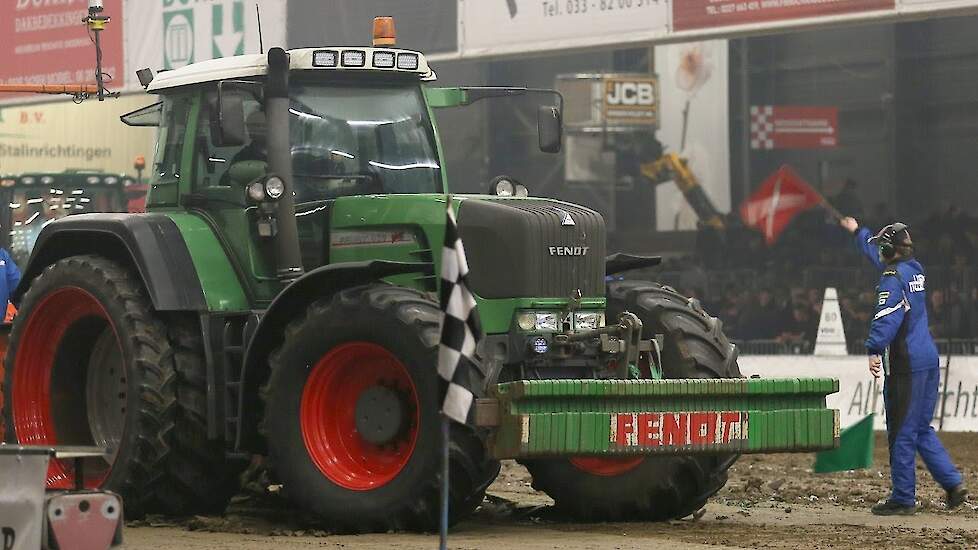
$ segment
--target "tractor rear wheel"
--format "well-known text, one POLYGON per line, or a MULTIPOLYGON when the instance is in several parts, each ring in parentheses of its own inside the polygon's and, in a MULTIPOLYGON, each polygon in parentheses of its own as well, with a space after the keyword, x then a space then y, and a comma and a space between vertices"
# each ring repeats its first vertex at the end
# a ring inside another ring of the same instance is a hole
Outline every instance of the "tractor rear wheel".
MULTIPOLYGON (((394 286, 377 284, 348 289, 310 304, 304 314, 286 327, 284 343, 270 356, 271 375, 262 392, 266 413, 261 427, 268 443, 270 464, 285 493, 302 508, 316 512, 338 530, 348 532, 403 530, 432 530, 437 528, 442 442, 440 432, 440 380, 436 372, 440 319, 439 307, 419 292, 394 286)), ((450 521, 455 522, 472 512, 483 500, 485 490, 498 473, 498 463, 490 459, 480 437, 468 427, 453 424, 450 450, 451 480, 450 521)))
MULTIPOLYGON (((181 338, 172 341, 159 314, 154 311, 138 276, 117 263, 97 256, 73 256, 49 265, 32 283, 21 304, 5 360, 3 414, 8 442, 35 445, 96 445, 109 450, 108 460, 91 460, 86 463, 84 486, 116 491, 125 498, 127 518, 153 512, 181 515, 222 511, 230 495, 215 483, 226 479, 222 472, 207 470, 215 461, 200 459, 202 450, 193 447, 207 438, 202 426, 185 420, 189 412, 185 407, 203 387, 193 371, 202 369, 202 361, 188 361, 181 338)), ((48 488, 69 488, 75 483, 75 474, 70 463, 54 460, 50 464, 47 479, 48 488)))
MULTIPOLYGON (((533 487, 551 496, 560 512, 582 521, 642 521, 681 518, 701 508, 709 497, 721 489, 727 480, 727 471, 738 455, 699 455, 695 456, 658 456, 621 458, 577 457, 569 459, 527 461, 525 465, 533 477, 533 487)), ((631 281, 610 282, 607 291, 609 320, 617 317, 621 311, 631 311, 643 321, 643 338, 652 338, 656 334, 663 334, 662 369, 665 378, 733 378, 741 376, 737 363, 737 351, 722 332, 722 322, 706 313, 696 299, 687 299, 668 287, 654 283, 631 281)))

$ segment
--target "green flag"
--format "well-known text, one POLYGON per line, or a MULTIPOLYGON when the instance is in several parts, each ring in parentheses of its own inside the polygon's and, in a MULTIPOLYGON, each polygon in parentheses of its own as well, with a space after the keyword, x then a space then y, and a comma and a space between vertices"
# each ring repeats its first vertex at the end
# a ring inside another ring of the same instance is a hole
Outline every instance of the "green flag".
POLYGON ((824 473, 869 468, 873 463, 874 440, 873 428, 874 424, 874 413, 869 415, 840 433, 840 447, 834 450, 818 452, 813 468, 814 473, 824 473))

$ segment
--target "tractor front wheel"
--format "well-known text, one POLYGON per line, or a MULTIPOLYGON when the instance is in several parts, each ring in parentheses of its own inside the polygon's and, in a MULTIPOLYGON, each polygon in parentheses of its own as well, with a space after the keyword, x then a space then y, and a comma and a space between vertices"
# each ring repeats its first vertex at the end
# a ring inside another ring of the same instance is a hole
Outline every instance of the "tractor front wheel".
MULTIPOLYGON (((263 392, 265 411, 262 429, 268 443, 270 463, 285 493, 301 507, 319 514, 338 530, 352 532, 400 530, 434 530, 438 524, 438 493, 441 459, 439 380, 436 369, 440 314, 438 306, 414 290, 378 284, 349 289, 311 304, 300 318, 286 326, 284 343, 270 357, 271 374, 263 392)), ((498 463, 489 459, 482 441, 472 429, 454 424, 450 443, 451 522, 465 517, 481 503, 485 490, 498 472, 498 463)))
MULTIPOLYGON (((727 480, 726 472, 736 459, 736 455, 711 455, 685 456, 679 455, 623 458, 575 457, 568 459, 527 461, 525 465, 533 477, 533 487, 550 495, 561 512, 582 521, 635 521, 664 520, 683 517, 701 508, 709 497, 721 489, 727 480)), ((637 314, 643 322, 643 338, 650 339, 657 333, 665 335, 661 354, 663 375, 667 378, 740 378, 736 349, 723 334, 721 322, 707 314, 696 300, 683 297, 668 287, 654 283, 624 281, 610 283, 607 290, 609 318, 616 318, 622 310, 637 314)))

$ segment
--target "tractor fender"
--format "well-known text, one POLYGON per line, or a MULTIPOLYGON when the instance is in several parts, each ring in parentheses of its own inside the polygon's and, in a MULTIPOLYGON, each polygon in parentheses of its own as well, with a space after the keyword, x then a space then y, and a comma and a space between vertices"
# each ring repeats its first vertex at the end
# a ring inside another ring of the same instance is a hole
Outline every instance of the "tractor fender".
POLYGON ((258 390, 268 377, 268 356, 283 342, 285 327, 299 315, 303 315, 308 305, 317 299, 331 295, 343 289, 379 280, 390 276, 415 272, 428 272, 432 269, 430 263, 417 263, 375 260, 371 261, 346 262, 327 265, 310 271, 293 282, 279 293, 262 316, 254 332, 248 340, 241 378, 242 391, 238 393, 240 418, 235 445, 236 450, 246 449, 253 450, 258 439, 257 423, 259 419, 254 405, 258 402, 258 390))
POLYGON ((11 301, 18 304, 33 280, 48 266, 66 257, 83 254, 99 255, 135 269, 141 277, 154 307, 158 311, 205 311, 207 307, 203 291, 190 253, 181 232, 174 221, 165 215, 155 214, 98 213, 69 216, 50 223, 41 230, 19 285, 11 296, 11 301))

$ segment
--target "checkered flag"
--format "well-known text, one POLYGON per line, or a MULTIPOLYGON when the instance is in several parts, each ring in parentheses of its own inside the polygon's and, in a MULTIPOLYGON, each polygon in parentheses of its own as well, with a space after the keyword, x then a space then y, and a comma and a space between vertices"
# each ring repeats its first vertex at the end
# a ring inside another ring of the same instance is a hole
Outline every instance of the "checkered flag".
POLYGON ((451 200, 448 199, 442 263, 440 304, 443 312, 443 322, 439 349, 438 372, 447 384, 442 411, 448 418, 464 424, 472 417, 474 393, 478 383, 477 370, 473 357, 482 332, 475 300, 468 288, 467 281, 468 268, 462 242, 459 237, 451 200))

